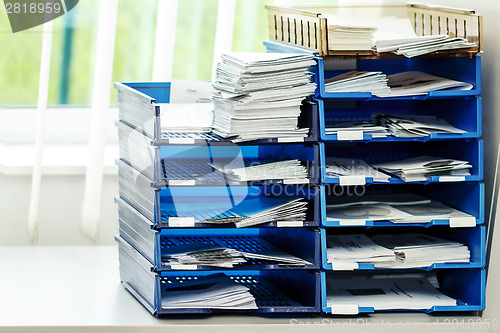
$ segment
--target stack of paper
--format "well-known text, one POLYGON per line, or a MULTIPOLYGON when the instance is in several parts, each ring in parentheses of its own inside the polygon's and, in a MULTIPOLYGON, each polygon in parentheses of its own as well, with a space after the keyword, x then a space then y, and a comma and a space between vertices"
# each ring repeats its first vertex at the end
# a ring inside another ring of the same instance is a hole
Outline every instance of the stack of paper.
POLYGON ((340 132, 345 133, 352 133, 361 131, 364 134, 370 134, 374 138, 383 138, 387 137, 388 133, 384 126, 377 126, 370 122, 346 122, 348 123, 343 123, 330 127, 325 128, 325 135, 334 135, 340 132))
POLYGON ((270 180, 285 180, 297 182, 308 182, 308 172, 305 166, 303 166, 299 160, 283 160, 285 161, 271 162, 259 164, 246 167, 241 167, 230 164, 216 163, 218 162, 210 163, 208 164, 218 171, 226 175, 229 179, 237 181, 247 181, 270 180))
POLYGON ((396 310, 400 309, 411 310, 420 310, 429 309, 435 306, 456 306, 457 301, 443 294, 437 290, 438 286, 435 276, 431 279, 425 274, 416 274, 408 275, 398 274, 393 276, 380 274, 373 274, 369 275, 330 275, 327 279, 327 305, 337 308, 341 308, 341 305, 357 305, 360 307, 372 307, 376 310, 396 310))
POLYGON ((375 95, 382 95, 389 94, 390 90, 387 83, 388 79, 385 73, 379 72, 350 71, 325 80, 325 92, 370 92, 375 95))
POLYGON ((331 235, 327 236, 327 261, 332 264, 334 269, 340 269, 344 267, 351 269, 353 264, 366 263, 380 263, 389 266, 395 262, 396 258, 394 251, 382 246, 376 244, 365 235, 361 234, 344 234, 340 235, 331 235))
POLYGON ((268 242, 263 239, 259 239, 259 244, 267 250, 259 251, 259 253, 244 251, 241 252, 244 257, 250 260, 251 259, 259 261, 269 261, 275 264, 279 265, 294 266, 298 266, 311 265, 312 263, 305 260, 284 252, 280 250, 268 242))
MULTIPOLYGON (((248 207, 252 213, 246 216, 242 219, 234 223, 237 228, 252 226, 268 222, 281 221, 302 221, 306 219, 307 202, 305 199, 299 198, 297 199, 289 199, 284 203, 275 204, 266 209, 255 209, 251 210, 252 207, 248 207)), ((235 207, 239 210, 242 207, 235 207)))
POLYGON ((371 236, 371 240, 383 247, 390 249, 396 253, 396 260, 393 264, 381 263, 375 263, 375 267, 394 268, 408 268, 427 267, 437 263, 462 263, 470 262, 470 252, 467 246, 459 242, 451 241, 428 235, 416 233, 409 233, 405 234, 399 234, 395 237, 389 234, 378 234, 371 236))
POLYGON ((372 22, 363 18, 349 17, 342 15, 326 14, 322 16, 328 19, 328 41, 329 49, 334 50, 372 50, 372 40, 377 27, 371 25, 372 22))
POLYGON ((356 176, 365 178, 369 177, 373 178, 373 182, 389 182, 390 176, 384 173, 380 172, 375 169, 371 167, 365 162, 361 160, 333 157, 326 157, 326 173, 327 177, 337 177, 348 176, 352 177, 356 176))
POLYGON ((250 292, 249 288, 236 282, 224 274, 220 273, 206 276, 200 276, 185 280, 172 280, 168 283, 162 284, 161 297, 161 305, 163 309, 176 308, 202 308, 225 309, 236 310, 257 309, 254 296, 250 292))
POLYGON ((414 35, 406 38, 392 39, 380 39, 375 41, 374 45, 377 52, 392 52, 398 55, 403 55, 409 58, 430 53, 437 51, 477 47, 477 43, 469 43, 466 39, 457 37, 451 38, 446 35, 441 35, 419 36, 414 35))
POLYGON ((408 219, 412 217, 412 215, 392 206, 378 203, 379 204, 370 204, 346 206, 347 207, 332 208, 327 206, 327 221, 339 221, 340 224, 345 225, 357 225, 364 224, 365 221, 397 221, 403 219, 408 219))
POLYGON ((349 196, 347 195, 335 197, 335 202, 333 203, 328 202, 326 206, 329 209, 353 206, 362 205, 367 205, 382 204, 394 206, 407 205, 418 205, 431 203, 431 200, 416 194, 399 190, 392 189, 391 192, 369 192, 359 196, 349 196))
POLYGON ((466 161, 427 156, 422 156, 413 158, 396 161, 387 162, 373 165, 376 168, 394 175, 406 182, 426 181, 433 176, 446 176, 450 175, 457 176, 469 176, 470 174, 469 169, 473 167, 466 161))
POLYGON ((162 263, 165 265, 199 265, 230 268, 237 264, 246 262, 244 257, 238 250, 222 247, 217 245, 197 242, 198 243, 189 243, 171 247, 162 250, 162 263))
POLYGON ((393 97, 408 96, 426 94, 431 91, 444 90, 470 90, 474 87, 472 84, 425 73, 420 71, 409 71, 405 72, 394 74, 387 77, 387 84, 391 90, 387 93, 376 94, 380 97, 393 97))
POLYGON ((234 141, 244 141, 265 138, 302 138, 307 136, 309 129, 298 129, 298 122, 301 102, 305 97, 314 93, 316 87, 314 83, 310 83, 312 74, 308 68, 316 64, 311 55, 276 53, 229 53, 221 55, 221 62, 217 65, 216 77, 213 85, 216 90, 213 96, 214 108, 214 117, 213 132, 234 141))
POLYGON ((427 223, 433 220, 439 219, 444 220, 457 218, 464 219, 471 219, 475 220, 475 218, 471 215, 448 206, 438 202, 432 202, 430 203, 415 205, 414 204, 402 205, 397 206, 400 210, 411 215, 402 218, 396 219, 389 219, 395 223, 427 223))
POLYGON ((398 137, 425 137, 432 133, 465 133, 465 131, 454 127, 444 120, 433 116, 402 115, 391 114, 375 114, 375 123, 380 126, 387 128, 387 131, 392 135, 398 137))

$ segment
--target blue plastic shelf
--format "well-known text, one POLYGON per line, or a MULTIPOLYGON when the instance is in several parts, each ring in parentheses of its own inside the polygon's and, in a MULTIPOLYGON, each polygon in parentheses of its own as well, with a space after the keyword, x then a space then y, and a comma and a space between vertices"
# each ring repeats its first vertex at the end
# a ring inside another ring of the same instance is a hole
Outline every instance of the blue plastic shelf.
POLYGON ((261 185, 284 184, 317 184, 319 180, 319 147, 315 144, 303 144, 272 145, 230 146, 163 146, 158 149, 155 159, 155 165, 162 166, 155 169, 155 179, 154 186, 158 187, 167 186, 214 186, 237 185, 261 185), (234 166, 241 167, 269 162, 280 161, 288 159, 298 159, 308 169, 308 179, 302 181, 275 179, 244 182, 229 179, 221 173, 209 166, 209 163, 230 163, 234 166))
POLYGON ((127 242, 120 242, 119 247, 120 275, 122 282, 127 289, 131 293, 152 313, 158 316, 166 315, 187 314, 234 313, 246 314, 283 313, 319 313, 321 309, 320 292, 320 273, 306 270, 226 270, 204 271, 173 271, 157 273, 151 272, 149 268, 150 263, 127 242), (258 309, 254 310, 217 310, 205 308, 195 309, 161 309, 161 297, 163 288, 167 285, 169 280, 186 280, 217 273, 224 273, 236 281, 247 286, 255 299, 258 309))
MULTIPOLYGON (((343 187, 339 185, 333 185, 322 187, 320 192, 321 198, 321 225, 327 227, 352 227, 352 225, 343 225, 338 221, 327 221, 326 216, 326 204, 334 204, 340 200, 351 197, 365 194, 374 194, 378 193, 383 194, 395 191, 401 191, 414 193, 457 209, 476 217, 476 225, 484 224, 484 217, 485 191, 483 183, 475 182, 457 182, 455 183, 435 183, 424 186, 411 184, 388 184, 375 184, 364 187, 343 187)), ((364 226, 368 227, 391 226, 414 226, 427 227, 441 225, 450 226, 450 219, 436 219, 424 224, 420 223, 394 223, 387 221, 375 221, 366 220, 364 226)))
MULTIPOLYGON (((457 306, 434 306, 429 309, 417 310, 409 310, 408 309, 375 311, 373 307, 358 307, 358 314, 380 312, 423 312, 427 313, 442 312, 468 312, 485 310, 485 294, 486 272, 482 269, 438 269, 437 276, 440 286, 440 291, 446 295, 457 300, 457 306)), ((321 272, 322 308, 323 314, 332 314, 332 309, 331 305, 327 304, 326 283, 327 276, 331 274, 341 274, 346 277, 346 273, 328 272, 321 272)), ((357 277, 364 272, 354 272, 357 277)), ((372 273, 363 273, 369 275, 372 273)))
POLYGON ((246 270, 251 269, 269 270, 284 269, 319 269, 321 260, 320 249, 320 237, 319 230, 302 228, 283 228, 279 229, 273 228, 220 229, 173 229, 158 231, 151 230, 147 238, 154 239, 153 248, 154 253, 143 253, 143 251, 150 251, 151 247, 143 247, 135 240, 139 238, 129 234, 126 225, 123 221, 120 226, 121 236, 117 236, 118 243, 128 242, 150 261, 152 270, 156 271, 185 270, 213 270, 218 268, 201 265, 188 269, 177 265, 171 266, 163 263, 161 257, 162 250, 178 245, 193 243, 204 243, 218 245, 242 251, 257 253, 262 253, 271 251, 266 242, 282 251, 308 261, 312 264, 300 266, 286 265, 279 265, 274 261, 254 260, 249 260, 245 263, 235 265, 234 269, 246 270))
MULTIPOLYGON (((322 184, 340 184, 339 177, 330 178, 326 176, 326 170, 325 165, 327 157, 338 157, 359 159, 363 160, 369 164, 381 163, 387 161, 398 160, 426 155, 468 161, 472 166, 471 175, 458 177, 454 176, 433 176, 424 182, 414 182, 421 184, 426 184, 440 182, 463 181, 481 181, 483 178, 483 141, 475 139, 466 139, 459 141, 406 142, 354 143, 320 143, 321 178, 322 184)), ((399 178, 391 177, 388 183, 395 184, 405 184, 405 182, 399 178)), ((364 180, 366 184, 374 183, 372 177, 368 177, 364 180)))
MULTIPOLYGON (((191 187, 164 187, 160 189, 156 189, 151 186, 152 180, 132 167, 122 160, 118 160, 119 186, 119 194, 123 201, 129 205, 140 214, 149 220, 153 227, 157 229, 168 228, 179 228, 199 227, 218 228, 212 224, 200 222, 207 219, 220 217, 233 209, 241 209, 250 205, 256 208, 260 207, 265 208, 276 203, 274 198, 303 198, 307 200, 306 220, 302 221, 276 221, 258 225, 258 227, 312 227, 319 226, 321 217, 320 200, 320 189, 315 186, 291 185, 249 186, 216 186, 196 187, 196 191, 191 187)), ((224 224, 224 228, 234 225, 224 224)), ((135 212, 128 215, 134 216, 135 212)), ((129 221, 135 221, 131 217, 129 221)))
POLYGON ((383 113, 409 115, 425 115, 436 116, 447 121, 452 125, 467 132, 462 134, 432 133, 426 137, 405 138, 390 136, 386 138, 372 138, 372 134, 364 134, 363 139, 358 141, 373 142, 424 141, 435 140, 451 140, 471 138, 480 138, 482 134, 482 107, 481 98, 473 97, 466 97, 459 99, 443 100, 439 99, 423 100, 396 100, 392 101, 382 100, 355 101, 327 100, 316 99, 319 111, 319 127, 320 139, 325 142, 339 141, 337 134, 326 134, 325 129, 342 123, 366 121, 372 122, 374 113, 383 113))
MULTIPOLYGON (((483 268, 485 265, 485 226, 478 226, 470 228, 457 228, 451 229, 445 226, 436 226, 428 228, 408 227, 402 229, 398 227, 373 228, 371 229, 357 227, 348 229, 344 228, 327 228, 321 230, 322 260, 322 269, 327 270, 337 270, 327 260, 327 244, 326 240, 328 235, 336 235, 361 233, 369 236, 376 234, 397 234, 414 232, 427 234, 445 239, 462 243, 468 247, 471 253, 470 263, 435 263, 430 266, 417 268, 417 269, 426 271, 444 268, 454 269, 463 268, 483 268)), ((374 264, 359 264, 357 270, 389 270, 387 269, 375 268, 374 264)), ((391 269, 400 271, 404 269, 391 269)))
MULTIPOLYGON (((170 82, 125 82, 123 83, 115 83, 115 87, 118 91, 119 111, 119 119, 124 123, 148 137, 152 144, 156 146, 173 145, 207 145, 208 143, 212 145, 234 145, 230 140, 213 133, 207 133, 187 132, 183 133, 171 132, 161 132, 160 106, 156 103, 170 103, 170 82)), ((269 138, 251 141, 239 142, 238 145, 273 144, 279 143, 308 142, 314 142, 318 141, 318 133, 317 129, 318 119, 317 109, 313 108, 305 108, 309 101, 304 101, 301 107, 301 114, 298 119, 298 128, 311 128, 308 137, 304 138, 269 138)))
POLYGON ((423 100, 431 98, 455 98, 467 96, 476 96, 481 94, 481 57, 477 55, 471 58, 467 57, 442 57, 438 58, 430 57, 402 58, 380 58, 370 59, 354 58, 347 68, 336 70, 330 69, 331 65, 336 66, 334 59, 330 65, 322 58, 317 57, 317 65, 315 78, 318 86, 316 96, 325 99, 386 100, 423 100), (432 91, 424 95, 383 98, 377 97, 368 92, 325 92, 325 79, 347 72, 352 70, 365 71, 381 71, 386 74, 390 75, 406 71, 422 71, 426 73, 469 83, 474 87, 470 90, 448 90, 432 91))

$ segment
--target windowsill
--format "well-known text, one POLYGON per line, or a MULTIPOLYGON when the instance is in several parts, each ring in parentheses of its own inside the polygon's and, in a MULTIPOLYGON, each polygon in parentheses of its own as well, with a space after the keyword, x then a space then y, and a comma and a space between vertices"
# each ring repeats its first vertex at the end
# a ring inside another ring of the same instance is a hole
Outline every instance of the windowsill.
MULTIPOLYGON (((86 169, 89 159, 89 150, 88 145, 57 145, 53 144, 44 146, 42 158, 42 175, 85 175, 86 169)), ((0 149, 2 158, 0 161, 0 174, 16 176, 31 175, 33 168, 35 152, 34 145, 9 144, 0 149)), ((104 155, 104 164, 103 175, 117 175, 117 169, 115 161, 118 157, 118 145, 106 145, 104 155)))

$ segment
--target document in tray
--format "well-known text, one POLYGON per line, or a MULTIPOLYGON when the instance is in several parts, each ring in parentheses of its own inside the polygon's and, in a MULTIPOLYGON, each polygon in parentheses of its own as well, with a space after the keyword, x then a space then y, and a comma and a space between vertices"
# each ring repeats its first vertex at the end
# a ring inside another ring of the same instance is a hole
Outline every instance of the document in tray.
POLYGON ((308 173, 306 167, 302 165, 299 160, 286 160, 282 161, 264 163, 246 167, 235 167, 230 164, 224 164, 216 162, 209 163, 210 166, 222 173, 232 180, 239 181, 275 180, 293 180, 299 182, 306 182, 308 179, 308 173))
POLYGON ((395 252, 397 260, 392 265, 385 263, 376 264, 376 267, 391 268, 410 268, 427 267, 437 263, 465 263, 470 262, 470 252, 467 246, 458 242, 450 241, 426 234, 416 233, 407 233, 405 234, 399 234, 395 238, 393 234, 376 234, 371 236, 371 240, 383 247, 390 249, 395 252))
POLYGON ((389 97, 408 96, 426 94, 431 91, 444 90, 470 90, 474 87, 472 84, 442 77, 418 71, 409 71, 391 75, 387 77, 388 79, 387 83, 390 88, 390 92, 376 95, 380 97, 389 97))
POLYGON ((338 235, 327 235, 327 261, 333 264, 334 270, 336 265, 342 265, 356 263, 378 263, 382 262, 390 265, 396 260, 394 251, 382 246, 378 245, 365 235, 361 234, 342 234, 338 235))
POLYGON ((316 63, 311 55, 298 53, 297 54, 291 53, 257 53, 233 52, 222 54, 221 57, 222 61, 232 66, 236 69, 239 69, 241 73, 258 73, 273 72, 297 69, 298 68, 306 68, 315 65, 316 63))
POLYGON ((208 308, 219 309, 244 310, 257 309, 254 296, 251 293, 249 288, 236 282, 224 274, 220 273, 206 276, 199 276, 188 279, 171 279, 169 283, 161 284, 161 305, 163 309, 178 308, 208 308))
POLYGON ((435 306, 456 306, 458 302, 454 299, 449 297, 438 291, 423 273, 421 277, 415 276, 394 275, 394 277, 387 275, 378 275, 374 274, 370 276, 363 275, 353 276, 336 276, 332 275, 327 277, 327 306, 340 305, 356 305, 360 307, 371 307, 375 310, 422 310, 429 309, 435 306))
POLYGON ((194 243, 188 243, 167 248, 162 250, 162 264, 167 265, 201 265, 219 267, 230 268, 237 264, 245 263, 246 261, 243 255, 238 250, 222 247, 217 245, 200 242, 196 242, 194 243))
POLYGON ((375 123, 380 126, 387 129, 390 134, 397 137, 425 137, 432 133, 459 134, 467 132, 465 131, 454 127, 444 120, 434 116, 414 115, 379 114, 375 114, 375 123))
POLYGON ((406 182, 426 181, 433 176, 438 176, 457 175, 466 176, 470 175, 469 169, 473 167, 466 161, 457 160, 437 157, 425 156, 418 157, 372 165, 374 167, 378 169, 392 174, 400 178, 406 182))
POLYGON ((475 221, 475 217, 471 215, 461 211, 455 209, 438 202, 432 202, 432 203, 417 205, 399 205, 398 209, 411 215, 409 216, 398 219, 391 219, 392 222, 397 223, 428 223, 434 220, 444 220, 456 218, 460 218, 471 219, 475 221))
POLYGON ((351 225, 356 223, 358 221, 381 221, 396 220, 413 217, 412 215, 392 206, 381 204, 364 204, 366 205, 346 206, 348 207, 333 208, 327 207, 327 221, 339 221, 340 224, 351 225))
POLYGON ((416 194, 403 191, 393 190, 390 192, 380 192, 366 193, 360 196, 341 196, 337 197, 331 202, 327 201, 326 205, 327 209, 333 208, 337 208, 361 205, 365 205, 382 204, 394 206, 405 205, 418 205, 431 203, 431 200, 416 194))
POLYGON ((332 157, 326 157, 326 175, 331 178, 335 177, 350 176, 362 176, 366 178, 369 177, 373 178, 373 182, 389 182, 390 176, 373 168, 365 162, 361 160, 344 158, 332 157))
POLYGON ((213 121, 213 107, 212 103, 157 103, 156 105, 160 107, 160 112, 161 132, 210 132, 213 121))
POLYGON ((325 92, 370 92, 375 95, 389 94, 391 92, 387 84, 388 79, 385 73, 378 72, 350 71, 325 80, 325 92))

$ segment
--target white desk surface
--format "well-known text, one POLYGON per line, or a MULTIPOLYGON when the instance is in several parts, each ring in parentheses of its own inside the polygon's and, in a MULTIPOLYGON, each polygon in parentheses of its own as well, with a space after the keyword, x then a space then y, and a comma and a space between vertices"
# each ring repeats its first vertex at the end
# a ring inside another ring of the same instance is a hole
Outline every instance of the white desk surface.
POLYGON ((113 246, 62 246, 4 247, 0 246, 0 332, 120 332, 191 332, 244 333, 320 331, 373 332, 420 332, 453 331, 451 324, 454 319, 460 321, 458 329, 462 331, 487 331, 483 325, 467 325, 468 319, 479 320, 479 317, 437 317, 418 313, 380 314, 359 318, 335 318, 321 317, 296 319, 286 318, 267 318, 255 316, 212 316, 200 318, 160 319, 154 317, 121 286, 119 277, 117 248, 113 246))

